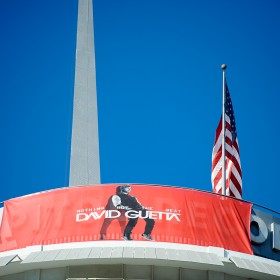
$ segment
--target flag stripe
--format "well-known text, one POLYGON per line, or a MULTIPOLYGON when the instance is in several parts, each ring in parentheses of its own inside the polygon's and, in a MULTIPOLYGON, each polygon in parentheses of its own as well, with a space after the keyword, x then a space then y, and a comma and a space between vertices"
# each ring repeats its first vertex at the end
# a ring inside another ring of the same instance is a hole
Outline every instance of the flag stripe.
MULTIPOLYGON (((242 198, 242 174, 239 151, 239 148, 235 123, 234 113, 229 91, 227 85, 226 86, 225 118, 225 157, 226 179, 226 195, 230 195, 238 198, 242 198)), ((217 127, 212 154, 212 171, 211 178, 212 182, 213 192, 222 193, 222 186, 223 182, 222 177, 222 136, 222 116, 217 127)))

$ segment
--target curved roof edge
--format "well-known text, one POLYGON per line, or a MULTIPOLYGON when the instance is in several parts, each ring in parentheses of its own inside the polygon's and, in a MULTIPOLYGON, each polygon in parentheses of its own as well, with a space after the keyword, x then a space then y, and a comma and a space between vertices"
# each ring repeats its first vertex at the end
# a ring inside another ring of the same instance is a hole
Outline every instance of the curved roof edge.
POLYGON ((100 264, 118 264, 151 265, 177 267, 201 270, 215 271, 243 277, 258 279, 279 279, 280 275, 280 263, 275 261, 252 255, 236 252, 226 250, 222 248, 179 244, 158 242, 138 241, 95 241, 93 242, 83 242, 59 244, 42 246, 32 246, 22 249, 3 252, 0 253, 0 276, 9 275, 29 270, 81 265, 100 264))

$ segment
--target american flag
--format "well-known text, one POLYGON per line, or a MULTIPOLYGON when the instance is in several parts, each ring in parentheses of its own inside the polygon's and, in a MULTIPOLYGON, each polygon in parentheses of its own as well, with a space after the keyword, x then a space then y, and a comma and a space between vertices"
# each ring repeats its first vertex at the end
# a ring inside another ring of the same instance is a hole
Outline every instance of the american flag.
MULTIPOLYGON (((232 196, 238 198, 242 198, 242 175, 238 142, 233 107, 228 88, 226 83, 226 90, 225 113, 225 158, 226 180, 226 195, 232 196)), ((216 133, 212 155, 212 172, 211 176, 212 182, 213 192, 217 193, 222 194, 222 188, 223 184, 222 175, 222 139, 223 135, 222 130, 222 116, 217 128, 216 133)))

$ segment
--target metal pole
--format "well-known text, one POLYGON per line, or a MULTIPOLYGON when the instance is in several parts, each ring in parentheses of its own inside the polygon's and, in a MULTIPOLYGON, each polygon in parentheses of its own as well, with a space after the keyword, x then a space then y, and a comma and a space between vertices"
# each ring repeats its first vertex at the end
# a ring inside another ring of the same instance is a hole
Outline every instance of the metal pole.
POLYGON ((223 102, 222 111, 222 194, 225 195, 226 195, 226 165, 225 146, 225 111, 226 93, 226 73, 225 75, 226 67, 227 67, 226 64, 222 64, 221 67, 223 71, 223 90, 222 88, 223 94, 223 98, 222 104, 223 102))

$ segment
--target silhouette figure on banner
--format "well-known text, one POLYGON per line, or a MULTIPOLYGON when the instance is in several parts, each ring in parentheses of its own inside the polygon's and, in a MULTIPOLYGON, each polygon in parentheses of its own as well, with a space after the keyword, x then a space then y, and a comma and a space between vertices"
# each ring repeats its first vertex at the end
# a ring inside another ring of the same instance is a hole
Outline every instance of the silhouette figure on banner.
MULTIPOLYGON (((131 190, 131 186, 127 185, 122 185, 124 186, 119 186, 117 190, 117 195, 119 198, 117 208, 123 209, 126 212, 130 211, 137 212, 141 212, 141 216, 145 220, 146 224, 144 232, 142 235, 142 237, 148 240, 154 240, 151 236, 152 231, 154 227, 155 223, 154 219, 150 218, 149 219, 149 214, 147 210, 140 204, 136 197, 129 194, 131 190)), ((136 225, 138 221, 138 214, 137 217, 130 217, 128 218, 128 222, 124 230, 123 239, 128 241, 132 241, 131 234, 133 229, 136 225)))
POLYGON ((121 215, 119 217, 111 218, 105 218, 102 225, 100 232, 100 238, 101 240, 106 239, 107 230, 112 222, 115 220, 117 220, 121 229, 121 232, 123 232, 126 224, 126 218, 124 214, 124 210, 121 210, 117 209, 117 207, 120 203, 120 199, 118 195, 120 187, 119 185, 116 189, 116 194, 109 197, 108 201, 105 207, 105 210, 116 210, 120 211, 121 215))

